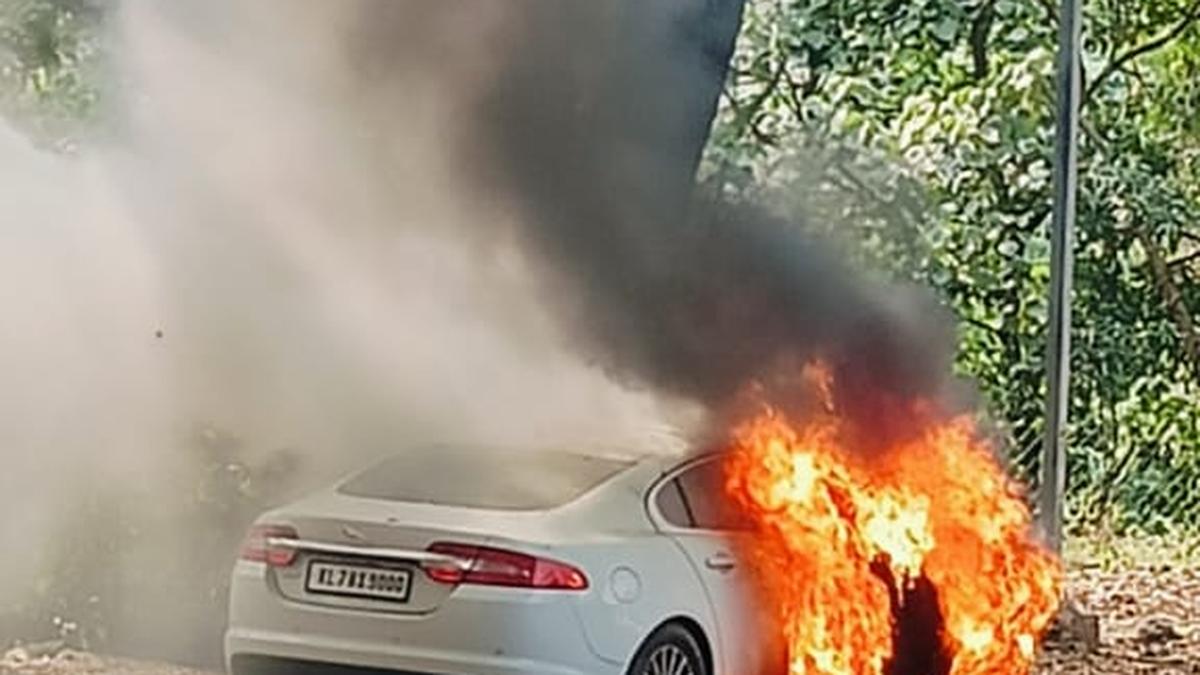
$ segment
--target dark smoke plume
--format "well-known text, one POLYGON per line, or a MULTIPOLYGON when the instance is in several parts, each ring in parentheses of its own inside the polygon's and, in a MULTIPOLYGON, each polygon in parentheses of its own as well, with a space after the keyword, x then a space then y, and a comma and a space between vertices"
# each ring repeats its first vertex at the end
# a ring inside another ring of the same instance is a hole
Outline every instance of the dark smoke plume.
POLYGON ((947 369, 950 340, 945 318, 925 296, 872 286, 805 235, 799 225, 752 206, 725 203, 694 191, 694 175, 730 58, 742 8, 741 0, 696 0, 666 3, 557 1, 526 3, 508 38, 500 75, 481 99, 479 133, 465 150, 474 163, 485 153, 480 184, 494 189, 499 200, 515 198, 523 217, 516 237, 539 262, 546 292, 580 348, 622 380, 697 400, 718 411, 729 405, 752 379, 768 389, 772 398, 786 406, 789 379, 799 365, 817 357, 833 368, 839 408, 876 429, 893 417, 899 403, 936 396, 947 369))

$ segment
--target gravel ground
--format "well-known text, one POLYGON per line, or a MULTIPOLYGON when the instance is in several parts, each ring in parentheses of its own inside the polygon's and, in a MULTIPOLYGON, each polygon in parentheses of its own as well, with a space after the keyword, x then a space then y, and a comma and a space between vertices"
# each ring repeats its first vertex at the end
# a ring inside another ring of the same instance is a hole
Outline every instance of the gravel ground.
MULTIPOLYGON (((1083 570, 1072 573, 1069 582, 1071 596, 1083 612, 1100 617, 1100 645, 1093 653, 1082 653, 1078 645, 1065 640, 1047 643, 1037 675, 1089 675, 1154 673, 1158 675, 1200 675, 1200 567, 1163 569, 1144 568, 1118 572, 1083 570)), ((27 653, 13 649, 0 660, 0 675, 214 675, 178 666, 103 657, 71 651, 31 659, 27 653)))

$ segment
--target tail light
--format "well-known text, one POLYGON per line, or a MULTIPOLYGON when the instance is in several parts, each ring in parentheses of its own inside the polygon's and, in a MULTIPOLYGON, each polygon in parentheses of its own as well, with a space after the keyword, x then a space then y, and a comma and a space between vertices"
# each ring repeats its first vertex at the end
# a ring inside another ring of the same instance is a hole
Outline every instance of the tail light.
POLYGON ((298 535, 295 529, 289 526, 265 524, 251 526, 243 542, 240 554, 240 558, 248 561, 263 562, 272 567, 286 567, 291 565, 298 555, 294 547, 277 545, 278 540, 298 539, 298 535))
POLYGON ((511 551, 475 545, 445 542, 439 542, 430 546, 428 551, 453 558, 454 562, 438 563, 425 563, 424 568, 428 578, 441 583, 452 584, 472 584, 537 589, 548 589, 582 591, 588 588, 588 580, 584 572, 575 567, 565 563, 511 551))

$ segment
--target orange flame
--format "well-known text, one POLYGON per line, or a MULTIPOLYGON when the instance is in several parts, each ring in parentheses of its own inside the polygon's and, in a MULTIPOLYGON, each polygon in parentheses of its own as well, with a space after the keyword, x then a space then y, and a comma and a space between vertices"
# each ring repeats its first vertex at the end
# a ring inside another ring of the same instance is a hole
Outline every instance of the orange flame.
POLYGON ((879 675, 885 673, 894 651, 895 621, 889 584, 877 571, 883 564, 899 587, 907 588, 922 575, 936 590, 942 626, 939 638, 953 675, 1002 675, 1029 673, 1036 643, 1057 610, 1062 572, 1058 560, 1034 542, 1029 511, 969 418, 931 425, 912 440, 899 443, 868 463, 843 448, 843 425, 832 416, 798 427, 770 409, 735 430, 726 486, 737 505, 758 525, 758 535, 743 553, 780 622, 793 674, 879 675))

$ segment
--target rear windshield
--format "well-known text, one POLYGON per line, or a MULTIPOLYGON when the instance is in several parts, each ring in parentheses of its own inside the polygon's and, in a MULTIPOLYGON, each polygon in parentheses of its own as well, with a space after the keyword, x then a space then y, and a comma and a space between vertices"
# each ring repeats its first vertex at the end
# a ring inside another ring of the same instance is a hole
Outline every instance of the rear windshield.
POLYGON ((631 465, 628 461, 564 453, 467 452, 446 450, 408 452, 392 456, 344 482, 337 491, 351 496, 409 502, 423 502, 465 507, 512 510, 534 510, 550 508, 569 502, 631 465))

